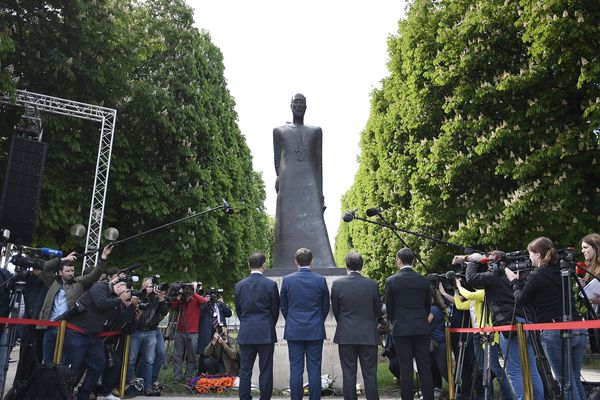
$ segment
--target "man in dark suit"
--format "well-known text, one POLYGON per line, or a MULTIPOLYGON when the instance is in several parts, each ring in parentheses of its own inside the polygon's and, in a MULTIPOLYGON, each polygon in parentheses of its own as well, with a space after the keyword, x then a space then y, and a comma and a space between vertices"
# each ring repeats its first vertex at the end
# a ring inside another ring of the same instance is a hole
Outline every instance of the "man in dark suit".
POLYGON ((244 400, 253 398, 250 396, 252 371, 257 354, 259 356, 259 378, 260 400, 271 399, 273 386, 273 362, 274 344, 277 340, 275 327, 279 316, 280 301, 277 284, 273 281, 263 276, 265 259, 265 255, 259 252, 251 255, 248 260, 251 271, 250 276, 237 283, 234 290, 234 300, 236 313, 240 321, 240 326, 237 341, 240 348, 240 367, 239 398, 244 400))
POLYGON ((345 400, 349 399, 353 400, 357 399, 356 384, 357 364, 359 358, 364 382, 366 398, 370 400, 379 400, 377 384, 377 366, 378 346, 381 342, 377 327, 377 318, 382 316, 382 309, 377 282, 361 275, 360 271, 363 265, 363 258, 359 253, 351 252, 344 257, 348 275, 333 281, 331 292, 331 305, 337 324, 334 340, 338 345, 339 354, 343 375, 343 396, 345 400))
POLYGON ((281 294, 281 310, 286 322, 284 333, 284 337, 288 342, 288 350, 290 366, 290 388, 292 400, 301 400, 303 396, 303 386, 304 358, 306 357, 310 396, 310 400, 317 400, 321 398, 321 368, 323 341, 325 337, 324 321, 329 311, 329 291, 324 277, 311 271, 312 255, 310 249, 302 248, 295 253, 295 261, 298 271, 284 277, 282 281, 281 294))
POLYGON ((409 248, 403 248, 396 254, 396 262, 399 272, 389 277, 386 282, 385 295, 385 301, 388 317, 392 324, 392 335, 397 354, 400 371, 401 400, 410 400, 414 399, 413 386, 413 358, 416 360, 423 400, 433 400, 433 385, 429 357, 430 329, 428 321, 431 305, 431 289, 428 280, 414 271, 412 265, 414 254, 409 248))

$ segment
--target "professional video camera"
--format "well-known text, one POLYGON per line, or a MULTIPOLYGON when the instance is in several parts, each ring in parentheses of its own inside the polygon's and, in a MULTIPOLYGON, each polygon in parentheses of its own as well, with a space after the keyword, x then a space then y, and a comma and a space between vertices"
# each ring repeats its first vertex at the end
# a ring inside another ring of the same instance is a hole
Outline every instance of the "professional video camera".
POLYGON ((15 267, 15 274, 22 272, 30 271, 34 269, 43 269, 44 261, 34 258, 32 258, 23 253, 19 251, 19 252, 11 257, 10 261, 15 267))
POLYGON ((514 272, 530 272, 533 268, 527 249, 508 253, 503 253, 499 257, 495 257, 488 260, 488 264, 490 265, 491 269, 495 276, 500 277, 505 275, 504 270, 507 268, 514 272))
POLYGON ((437 274, 437 273, 428 274, 427 278, 429 281, 432 289, 438 289, 439 283, 442 283, 443 287, 446 292, 451 293, 456 289, 456 279, 459 278, 464 282, 465 278, 464 274, 461 272, 457 272, 453 270, 449 270, 444 273, 437 274))
POLYGON ((213 287, 212 286, 206 295, 207 301, 210 303, 216 303, 219 299, 223 297, 223 289, 219 288, 220 289, 217 289, 213 287))
POLYGON ((194 283, 187 283, 179 281, 180 282, 174 282, 170 284, 167 296, 170 298, 174 298, 181 294, 186 297, 191 297, 194 293, 194 283))

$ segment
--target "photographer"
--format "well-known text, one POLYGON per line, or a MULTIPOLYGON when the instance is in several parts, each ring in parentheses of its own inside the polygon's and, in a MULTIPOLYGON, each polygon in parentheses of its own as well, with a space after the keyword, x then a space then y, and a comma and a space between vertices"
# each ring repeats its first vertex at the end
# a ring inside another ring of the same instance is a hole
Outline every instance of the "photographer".
POLYGON ((222 294, 222 289, 211 288, 206 296, 207 302, 201 306, 201 317, 199 322, 198 335, 198 341, 197 348, 200 354, 199 357, 199 373, 207 372, 203 369, 205 355, 203 354, 203 350, 212 339, 215 331, 221 325, 226 326, 226 318, 232 317, 232 310, 224 301, 222 294))
POLYGON ((228 336, 227 327, 220 326, 215 332, 211 341, 204 349, 203 353, 206 357, 203 366, 206 370, 208 374, 226 374, 236 376, 239 374, 239 347, 236 343, 234 338, 228 336))
MULTIPOLYGON (((491 270, 484 272, 478 272, 479 266, 478 262, 483 256, 479 254, 472 254, 466 257, 467 264, 466 273, 467 284, 471 287, 485 289, 486 303, 488 304, 494 326, 501 326, 512 325, 518 322, 526 322, 522 307, 517 307, 510 283, 506 277, 495 273, 491 270)), ((517 335, 509 331, 500 334, 500 343, 507 373, 516 399, 523 400, 524 390, 517 335)), ((539 400, 544 399, 544 387, 535 362, 531 341, 527 340, 527 347, 528 354, 530 361, 530 374, 532 382, 534 399, 539 400)), ((494 251, 491 256, 498 259, 503 253, 494 251)))
POLYGON ((206 302, 205 298, 196 293, 196 283, 185 283, 187 284, 171 285, 171 291, 176 293, 176 297, 171 304, 172 309, 178 310, 177 329, 174 338, 174 352, 173 356, 174 370, 174 377, 175 381, 182 382, 196 375, 196 365, 195 360, 196 348, 198 337, 198 330, 201 313, 200 306, 206 302), (185 375, 184 376, 183 365, 184 359, 186 363, 185 375))
MULTIPOLYGON (((105 352, 104 341, 97 335, 112 326, 114 321, 132 305, 131 293, 127 288, 127 277, 118 276, 107 282, 97 282, 83 295, 75 302, 74 307, 63 317, 80 330, 67 329, 65 337, 64 358, 64 365, 70 365, 75 376, 80 376, 86 370, 85 378, 77 393, 77 400, 88 400, 90 393, 95 389, 97 380, 102 374, 105 364, 105 352)), ((109 395, 106 399, 115 399, 109 395)))
POLYGON ((166 293, 159 290, 153 283, 153 278, 148 277, 143 280, 139 297, 139 308, 141 312, 136 328, 131 335, 129 358, 127 374, 127 382, 130 382, 136 372, 136 363, 139 353, 140 359, 140 364, 138 369, 139 377, 143 378, 144 382, 144 392, 146 396, 159 396, 160 392, 152 387, 153 382, 152 377, 156 350, 158 325, 162 319, 166 316, 169 310, 169 306, 166 300, 166 293))
MULTIPOLYGON (((575 307, 575 300, 571 294, 571 310, 565 310, 563 306, 564 295, 562 285, 561 269, 559 265, 557 253, 551 240, 545 237, 539 237, 528 244, 527 249, 532 263, 536 270, 529 274, 525 282, 518 279, 519 275, 506 267, 505 273, 511 284, 516 302, 522 306, 530 306, 533 312, 533 320, 537 323, 546 323, 562 321, 563 315, 571 315, 574 321, 581 320, 580 316, 575 307)), ((565 332, 570 335, 570 344, 572 371, 565 371, 567 366, 562 339, 563 332, 559 330, 542 330, 540 336, 542 345, 550 364, 555 377, 561 380, 566 389, 564 399, 566 400, 587 399, 586 394, 580 379, 580 373, 583 362, 585 349, 587 341, 587 333, 585 329, 579 329, 565 332), (569 372, 572 378, 571 383, 567 384, 563 380, 569 372)))
MULTIPOLYGON (((71 253, 66 257, 62 258, 56 258, 45 263, 42 271, 39 277, 48 288, 38 319, 55 321, 63 314, 72 308, 76 300, 96 282, 106 268, 107 264, 107 259, 113 247, 111 244, 104 248, 98 263, 91 273, 83 276, 75 277, 75 271, 74 264, 77 259, 75 251, 71 253)), ((43 341, 43 362, 48 363, 53 361, 54 351, 56 339, 57 327, 38 326, 38 329, 46 329, 43 341)))

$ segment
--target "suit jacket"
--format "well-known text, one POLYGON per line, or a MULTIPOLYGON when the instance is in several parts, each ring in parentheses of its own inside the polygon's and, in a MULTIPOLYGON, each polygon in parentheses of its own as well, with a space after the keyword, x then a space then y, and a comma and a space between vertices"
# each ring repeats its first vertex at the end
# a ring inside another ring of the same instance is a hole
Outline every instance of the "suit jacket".
POLYGON ((363 276, 359 273, 350 272, 350 274, 334 281, 331 290, 331 307, 337 322, 337 326, 334 338, 334 343, 360 345, 381 345, 380 336, 377 329, 377 318, 382 316, 381 302, 377 282, 363 276))
POLYGON ((234 300, 236 313, 240 321, 240 326, 237 338, 238 345, 255 344, 266 344, 278 342, 275 328, 279 315, 280 300, 277 285, 275 282, 257 273, 251 273, 251 275, 237 283, 234 289, 234 300))
POLYGON ((392 324, 392 334, 394 337, 401 336, 430 335, 430 328, 428 322, 428 316, 430 312, 432 291, 428 279, 420 275, 410 268, 406 268, 389 277, 386 281, 385 296, 385 301, 388 318, 392 324))
POLYGON ((289 340, 322 340, 326 338, 324 323, 330 308, 329 301, 329 292, 325 278, 318 274, 307 269, 300 269, 300 270, 284 277, 282 281, 281 294, 281 310, 286 322, 284 333, 284 339, 289 340))

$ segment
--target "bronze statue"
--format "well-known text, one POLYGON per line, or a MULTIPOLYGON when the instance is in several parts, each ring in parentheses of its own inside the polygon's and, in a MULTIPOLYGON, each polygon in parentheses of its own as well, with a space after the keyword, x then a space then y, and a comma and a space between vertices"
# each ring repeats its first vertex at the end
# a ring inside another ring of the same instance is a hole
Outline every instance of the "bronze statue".
POLYGON ((304 116, 306 109, 306 98, 301 94, 297 94, 292 98, 291 107, 294 123, 275 128, 273 132, 274 160, 277 177, 275 187, 277 194, 273 268, 294 268, 294 254, 298 248, 310 248, 313 253, 313 264, 316 268, 335 267, 323 214, 325 209, 322 185, 322 131, 320 127, 304 125, 304 116))

